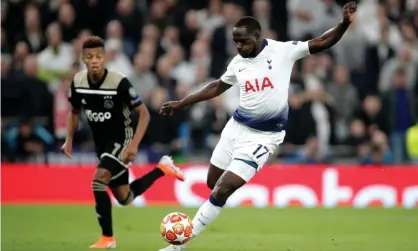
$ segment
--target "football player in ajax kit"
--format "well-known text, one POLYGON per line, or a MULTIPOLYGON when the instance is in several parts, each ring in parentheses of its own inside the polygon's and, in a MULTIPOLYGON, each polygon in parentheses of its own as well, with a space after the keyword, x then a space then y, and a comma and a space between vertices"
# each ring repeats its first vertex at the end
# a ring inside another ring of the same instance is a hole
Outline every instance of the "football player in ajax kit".
POLYGON ((121 205, 129 205, 136 197, 144 192, 159 178, 165 175, 172 176, 180 180, 184 180, 183 174, 174 164, 171 158, 167 156, 162 157, 157 167, 142 177, 129 184, 129 175, 128 168, 135 157, 140 143, 146 131, 150 117, 147 109, 127 78, 119 73, 108 70, 104 67, 105 61, 105 53, 103 40, 99 37, 95 36, 89 38, 83 43, 82 58, 87 67, 87 71, 81 71, 75 75, 69 91, 69 101, 73 107, 68 116, 68 134, 62 149, 67 156, 71 158, 72 148, 72 140, 79 121, 81 109, 85 111, 93 136, 97 153, 100 161, 92 181, 92 188, 96 204, 96 212, 102 231, 102 235, 97 242, 90 248, 116 248, 116 242, 113 236, 111 208, 111 201, 106 189, 107 185, 111 190, 113 194, 121 205))
MULTIPOLYGON (((319 37, 306 42, 297 41, 285 42, 279 42, 261 37, 261 28, 259 22, 251 17, 244 17, 237 22, 233 30, 233 37, 238 53, 232 60, 219 80, 210 83, 201 90, 179 101, 171 101, 162 105, 160 113, 164 115, 171 115, 174 111, 202 101, 211 99, 223 93, 233 85, 238 83, 240 90, 240 103, 232 118, 225 127, 211 157, 207 180, 207 184, 212 190, 210 197, 199 209, 193 220, 193 236, 200 234, 220 213, 228 198, 238 189, 249 181, 262 167, 267 160, 269 155, 283 142, 288 114, 288 90, 291 73, 294 62, 306 56, 326 50, 339 41, 353 20, 356 7, 356 2, 348 2, 343 9, 343 20, 319 37)), ((185 245, 170 246, 159 251, 165 251, 184 250, 185 245)))

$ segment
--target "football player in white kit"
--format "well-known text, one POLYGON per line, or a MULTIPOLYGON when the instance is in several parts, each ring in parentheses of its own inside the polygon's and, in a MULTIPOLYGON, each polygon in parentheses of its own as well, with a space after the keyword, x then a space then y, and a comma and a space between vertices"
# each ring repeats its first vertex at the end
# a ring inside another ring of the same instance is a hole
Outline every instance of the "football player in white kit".
MULTIPOLYGON (((245 184, 261 169, 271 153, 283 142, 288 114, 288 91, 291 72, 295 61, 309 55, 323 51, 331 47, 339 41, 353 20, 356 7, 356 2, 348 2, 343 9, 343 20, 319 37, 306 42, 297 41, 279 42, 261 37, 261 28, 259 22, 252 17, 244 17, 237 22, 233 30, 233 36, 238 53, 232 60, 219 80, 210 83, 201 90, 179 101, 171 101, 163 104, 160 111, 161 115, 172 115, 176 109, 181 109, 196 103, 214 98, 227 90, 233 85, 238 84, 240 89, 240 104, 233 116, 224 129, 211 158, 207 181, 207 185, 213 190, 211 196, 199 209, 193 220, 193 237, 202 232, 220 213, 228 198, 238 189, 245 184)), ((184 251, 185 245, 176 246, 172 245, 159 251, 184 251)))

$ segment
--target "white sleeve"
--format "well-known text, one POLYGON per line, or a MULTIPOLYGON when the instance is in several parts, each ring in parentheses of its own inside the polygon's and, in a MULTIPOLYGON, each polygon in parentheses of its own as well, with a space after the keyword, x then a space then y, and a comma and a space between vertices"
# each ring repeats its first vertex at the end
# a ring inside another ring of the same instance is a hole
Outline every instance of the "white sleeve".
POLYGON ((232 68, 231 63, 230 63, 227 68, 226 72, 222 75, 220 79, 221 81, 230 85, 235 85, 237 83, 237 79, 234 72, 233 72, 232 68))
POLYGON ((308 41, 304 42, 300 41, 291 41, 283 43, 285 44, 286 53, 288 57, 289 58, 295 61, 307 56, 310 55, 309 46, 308 41))

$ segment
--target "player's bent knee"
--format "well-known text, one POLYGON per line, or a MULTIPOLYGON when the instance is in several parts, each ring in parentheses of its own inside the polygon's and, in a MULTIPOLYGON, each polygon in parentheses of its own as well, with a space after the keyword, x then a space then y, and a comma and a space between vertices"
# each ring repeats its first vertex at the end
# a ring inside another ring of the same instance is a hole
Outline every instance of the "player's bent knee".
POLYGON ((130 191, 127 197, 123 199, 121 198, 117 198, 119 204, 123 206, 127 206, 132 202, 134 198, 134 193, 133 195, 132 191, 130 191))
POLYGON ((102 182, 108 184, 112 177, 112 175, 110 171, 106 169, 99 167, 96 170, 94 177, 94 180, 97 180, 102 182))

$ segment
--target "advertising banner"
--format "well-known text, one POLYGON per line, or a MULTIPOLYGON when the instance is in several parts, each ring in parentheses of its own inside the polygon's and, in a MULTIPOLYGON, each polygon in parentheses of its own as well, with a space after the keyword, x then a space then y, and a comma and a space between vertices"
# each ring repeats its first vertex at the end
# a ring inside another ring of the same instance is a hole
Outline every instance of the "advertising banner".
MULTIPOLYGON (((324 207, 331 208, 341 206, 361 208, 376 206, 388 208, 396 207, 413 208, 418 208, 418 168, 403 166, 389 166, 384 168, 351 166, 317 166, 295 165, 291 166, 274 164, 265 166, 249 183, 237 191, 228 201, 227 205, 231 207, 243 205, 258 207, 287 207, 291 206, 314 207, 324 207)), ((91 184, 95 169, 95 165, 18 165, 2 164, 1 184, 2 194, 1 200, 2 204, 90 204, 94 203, 91 184)), ((199 207, 208 197, 211 191, 206 187, 207 164, 190 164, 181 167, 185 174, 186 182, 180 182, 169 177, 164 177, 155 182, 153 186, 141 196, 134 201, 134 206, 158 205, 178 205, 186 207, 199 207)), ((149 165, 136 165, 129 169, 131 181, 137 178, 154 168, 149 165)))

